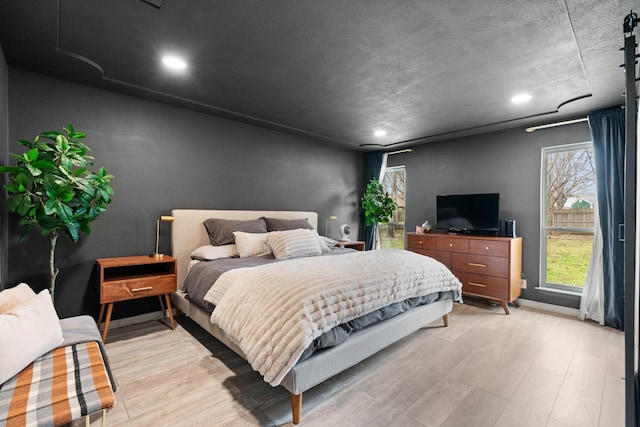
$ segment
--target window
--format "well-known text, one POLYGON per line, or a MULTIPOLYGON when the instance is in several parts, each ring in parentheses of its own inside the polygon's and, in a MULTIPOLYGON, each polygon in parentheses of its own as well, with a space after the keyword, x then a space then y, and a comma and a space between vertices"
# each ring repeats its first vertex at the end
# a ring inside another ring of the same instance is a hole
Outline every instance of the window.
POLYGON ((380 224, 380 241, 381 248, 387 248, 404 249, 405 229, 405 166, 397 166, 395 167, 386 167, 382 182, 385 189, 391 196, 397 204, 398 208, 393 214, 391 221, 387 224, 380 224))
POLYGON ((595 167, 591 142, 542 148, 541 199, 541 259, 540 286, 548 288, 581 293, 583 288, 592 252, 594 229, 594 209, 596 202, 595 167))

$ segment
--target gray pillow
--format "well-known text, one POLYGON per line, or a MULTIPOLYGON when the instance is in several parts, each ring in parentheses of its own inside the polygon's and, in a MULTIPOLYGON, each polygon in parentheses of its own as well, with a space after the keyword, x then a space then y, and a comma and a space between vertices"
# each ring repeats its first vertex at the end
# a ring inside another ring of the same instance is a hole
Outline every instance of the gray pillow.
POLYGON ((313 226, 309 223, 307 219, 286 219, 272 218, 262 217, 266 224, 267 231, 285 231, 297 229, 305 229, 314 230, 313 226))
POLYGON ((211 218, 204 221, 203 223, 208 234, 211 244, 217 246, 236 243, 233 233, 235 231, 240 231, 250 233, 267 233, 267 227, 265 221, 261 218, 254 220, 232 220, 211 218))

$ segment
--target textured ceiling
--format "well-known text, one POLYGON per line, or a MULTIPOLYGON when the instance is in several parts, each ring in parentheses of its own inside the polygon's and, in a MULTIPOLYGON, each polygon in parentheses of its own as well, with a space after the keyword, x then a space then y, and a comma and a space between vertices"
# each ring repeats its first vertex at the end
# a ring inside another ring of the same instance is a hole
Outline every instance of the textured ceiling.
POLYGON ((0 0, 0 43, 10 66, 39 72, 93 86, 135 95, 352 149, 397 148, 464 135, 582 116, 590 110, 623 103, 624 77, 622 69, 623 21, 634 5, 632 0, 452 0, 448 1, 368 0, 237 0, 221 1, 199 0, 26 0, 18 1, 0 0), (190 65, 183 73, 170 73, 160 66, 160 57, 168 52, 182 55, 190 65), (534 95, 531 103, 515 106, 508 100, 519 91, 534 95), (374 129, 386 129, 387 135, 379 139, 373 136, 374 129))

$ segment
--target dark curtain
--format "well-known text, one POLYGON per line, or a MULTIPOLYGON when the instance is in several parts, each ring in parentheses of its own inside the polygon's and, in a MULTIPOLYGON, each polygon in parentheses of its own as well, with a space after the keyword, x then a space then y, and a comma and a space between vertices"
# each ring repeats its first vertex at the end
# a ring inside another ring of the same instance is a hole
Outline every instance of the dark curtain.
POLYGON ((595 111, 589 114, 589 123, 593 144, 596 169, 597 196, 599 205, 600 223, 603 237, 604 321, 606 325, 624 331, 624 242, 620 241, 619 225, 624 223, 624 168, 625 146, 625 121, 624 110, 620 107, 614 107, 595 111))
MULTIPOLYGON (((371 152, 369 153, 365 153, 364 158, 364 180, 365 188, 372 178, 378 179, 380 175, 384 155, 383 152, 371 152)), ((365 221, 364 213, 361 211, 361 221, 366 250, 371 250, 373 246, 374 236, 374 226, 366 226, 365 221)))

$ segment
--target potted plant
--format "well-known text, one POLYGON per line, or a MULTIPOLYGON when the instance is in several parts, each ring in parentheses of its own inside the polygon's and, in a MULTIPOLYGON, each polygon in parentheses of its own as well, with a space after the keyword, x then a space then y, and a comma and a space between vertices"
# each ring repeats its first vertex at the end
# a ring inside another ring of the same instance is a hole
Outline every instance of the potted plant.
POLYGON ((103 167, 94 173, 88 168, 93 165, 93 157, 88 154, 90 148, 78 140, 85 138, 85 133, 77 132, 70 123, 62 133, 57 131, 43 132, 32 141, 22 140, 17 141, 28 149, 24 154, 11 154, 17 161, 16 166, 0 166, 0 173, 8 174, 8 184, 3 185, 8 193, 7 203, 9 211, 17 213, 20 217, 19 225, 24 228, 20 240, 36 227, 40 228, 42 235, 49 236, 49 290, 53 300, 58 269, 54 266, 56 242, 59 236, 64 233, 74 242, 78 241, 80 232, 90 233, 89 223, 97 219, 111 201, 113 190, 109 183, 112 178, 103 167))
POLYGON ((368 183, 361 201, 361 205, 364 213, 366 226, 373 226, 373 230, 374 240, 373 249, 379 249, 380 245, 380 237, 379 224, 387 223, 390 221, 393 211, 397 209, 397 204, 385 190, 380 182, 374 178, 368 183))

